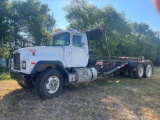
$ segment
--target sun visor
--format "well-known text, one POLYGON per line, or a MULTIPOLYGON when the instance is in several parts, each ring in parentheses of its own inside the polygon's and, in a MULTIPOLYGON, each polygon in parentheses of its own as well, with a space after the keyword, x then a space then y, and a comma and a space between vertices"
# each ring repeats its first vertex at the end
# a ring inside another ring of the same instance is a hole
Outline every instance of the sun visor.
POLYGON ((87 36, 88 40, 88 41, 97 40, 98 40, 98 41, 102 39, 102 37, 103 29, 97 28, 98 29, 89 30, 91 31, 86 31, 87 36))

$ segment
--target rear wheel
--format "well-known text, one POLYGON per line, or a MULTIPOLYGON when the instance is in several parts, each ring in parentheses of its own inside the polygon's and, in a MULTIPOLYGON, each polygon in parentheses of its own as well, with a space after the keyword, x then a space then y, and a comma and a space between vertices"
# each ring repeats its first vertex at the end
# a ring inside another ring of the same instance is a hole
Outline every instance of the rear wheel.
POLYGON ((152 76, 153 72, 153 68, 151 64, 148 64, 145 69, 144 77, 146 78, 150 78, 152 76))
POLYGON ((36 92, 40 98, 45 99, 50 99, 54 97, 56 97, 61 93, 63 89, 63 85, 64 83, 62 74, 60 73, 61 72, 55 69, 49 69, 47 70, 42 73, 41 74, 37 79, 36 81, 35 88, 36 92))
POLYGON ((136 68, 136 71, 133 73, 134 77, 138 79, 143 78, 144 74, 144 68, 143 64, 139 64, 136 68))

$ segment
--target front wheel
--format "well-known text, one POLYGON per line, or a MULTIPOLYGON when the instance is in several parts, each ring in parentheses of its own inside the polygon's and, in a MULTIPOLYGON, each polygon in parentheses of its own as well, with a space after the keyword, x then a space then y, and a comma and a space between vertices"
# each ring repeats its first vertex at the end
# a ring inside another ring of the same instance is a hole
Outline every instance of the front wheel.
POLYGON ((63 88, 63 86, 64 82, 63 77, 59 70, 55 69, 49 69, 41 73, 41 75, 37 78, 36 82, 35 87, 36 92, 40 98, 45 99, 50 99, 54 97, 56 97, 62 92, 63 88))

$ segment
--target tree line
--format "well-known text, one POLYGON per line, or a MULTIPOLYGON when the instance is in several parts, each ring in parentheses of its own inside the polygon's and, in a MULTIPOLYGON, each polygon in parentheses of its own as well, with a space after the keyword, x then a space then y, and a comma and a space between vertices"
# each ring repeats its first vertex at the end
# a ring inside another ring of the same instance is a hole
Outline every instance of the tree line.
MULTIPOLYGON (((106 26, 107 30, 108 44, 109 51, 112 56, 127 56, 134 57, 143 56, 147 59, 153 60, 152 61, 156 64, 160 64, 160 31, 155 31, 151 30, 147 24, 143 23, 139 23, 130 21, 131 20, 126 19, 124 12, 118 12, 113 6, 109 5, 102 7, 104 8, 99 8, 95 5, 89 4, 87 0, 71 0, 70 4, 67 5, 63 8, 65 12, 66 16, 66 20, 70 23, 69 27, 79 30, 86 30, 94 28, 106 26)), ((104 40, 93 43, 93 48, 98 56, 105 56, 107 51, 105 42, 106 38, 102 38, 104 40)))
MULTIPOLYGON (((56 21, 53 16, 52 14, 49 14, 50 8, 49 10, 48 5, 44 4, 37 0, 16 1, 5 0, 1 0, 0 3, 0 40, 4 39, 3 40, 5 45, 5 58, 9 58, 11 54, 10 53, 16 49, 31 46, 40 46, 38 45, 49 43, 50 39, 51 41, 50 35, 52 31, 55 26, 56 21)), ((2 56, 2 48, 1 50, 1 58, 2 56)), ((2 41, 0 45, 2 46, 2 41)))
MULTIPOLYGON (((66 17, 65 17, 69 24, 69 27, 80 31, 89 30, 95 28, 106 27, 109 53, 114 56, 136 56, 134 57, 142 56, 153 61, 156 65, 160 64, 160 31, 154 31, 150 28, 148 24, 142 23, 133 22, 127 19, 124 12, 118 12, 113 6, 109 5, 104 6, 103 8, 99 8, 95 5, 90 4, 87 0, 71 0, 69 4, 66 5, 63 9, 65 13, 66 17)), ((0 0, 0 39, 4 38, 5 46, 5 58, 9 58, 11 51, 22 47, 43 45, 47 43, 51 40, 50 36, 52 32, 56 25, 56 21, 53 15, 49 13, 48 5, 42 3, 38 0, 14 1, 4 0, 0 0)), ((106 39, 103 35, 102 41, 96 41, 91 44, 94 50, 96 55, 100 56, 106 56, 107 52, 106 45, 106 39)), ((1 56, 2 58, 2 51, 1 56)))

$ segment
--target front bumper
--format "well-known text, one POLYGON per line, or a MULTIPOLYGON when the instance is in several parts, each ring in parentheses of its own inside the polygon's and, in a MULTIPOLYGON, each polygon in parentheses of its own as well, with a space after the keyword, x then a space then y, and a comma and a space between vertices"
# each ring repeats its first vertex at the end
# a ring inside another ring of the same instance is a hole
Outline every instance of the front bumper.
POLYGON ((20 83, 24 84, 25 78, 24 80, 24 75, 19 73, 12 70, 11 70, 10 74, 11 78, 15 80, 19 83, 20 83))

